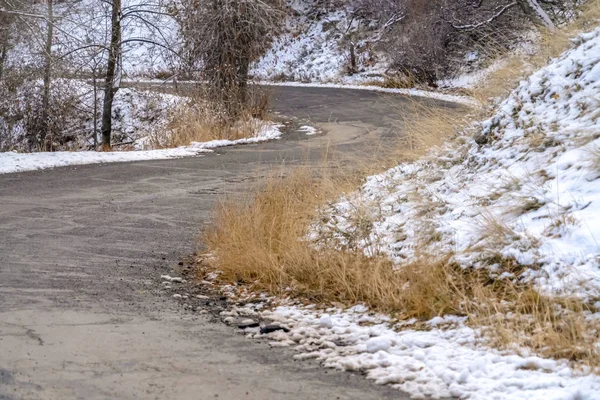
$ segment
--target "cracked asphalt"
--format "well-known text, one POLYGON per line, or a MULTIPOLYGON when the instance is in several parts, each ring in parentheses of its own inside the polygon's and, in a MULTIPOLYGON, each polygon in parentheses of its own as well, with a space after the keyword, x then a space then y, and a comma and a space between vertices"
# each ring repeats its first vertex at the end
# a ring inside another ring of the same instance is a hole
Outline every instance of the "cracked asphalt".
POLYGON ((214 153, 193 158, 67 167, 50 170, 0 175, 0 399, 305 399, 404 399, 405 395, 388 387, 374 385, 359 375, 324 369, 314 363, 293 361, 290 350, 269 348, 266 343, 247 340, 233 328, 211 321, 210 317, 184 312, 171 297, 160 291, 159 275, 170 272, 198 247, 197 234, 211 217, 211 210, 221 195, 240 193, 270 170, 319 161, 331 147, 351 157, 361 157, 363 148, 374 143, 385 145, 390 137, 401 134, 402 127, 391 128, 400 113, 409 113, 414 102, 440 107, 456 107, 451 104, 425 99, 413 99, 364 91, 309 88, 274 88, 273 111, 296 119, 289 126, 284 139, 262 144, 220 149, 214 153), (317 126, 325 134, 307 137, 294 128, 307 123, 317 126))

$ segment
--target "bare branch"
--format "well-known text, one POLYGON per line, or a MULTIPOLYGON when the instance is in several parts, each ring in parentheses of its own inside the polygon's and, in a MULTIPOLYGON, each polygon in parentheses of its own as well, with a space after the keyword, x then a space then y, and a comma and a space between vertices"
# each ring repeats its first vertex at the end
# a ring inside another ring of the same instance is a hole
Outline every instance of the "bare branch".
POLYGON ((500 8, 498 12, 487 19, 476 24, 457 25, 451 24, 454 29, 461 30, 471 30, 479 28, 492 22, 504 14, 508 10, 518 4, 515 0, 514 2, 500 8))

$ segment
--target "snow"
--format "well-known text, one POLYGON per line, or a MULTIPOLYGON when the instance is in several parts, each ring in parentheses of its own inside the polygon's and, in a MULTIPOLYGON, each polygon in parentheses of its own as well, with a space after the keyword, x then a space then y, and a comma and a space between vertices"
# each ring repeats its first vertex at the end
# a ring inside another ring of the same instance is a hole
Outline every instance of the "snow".
POLYGON ((358 21, 349 17, 350 13, 346 6, 336 7, 331 10, 322 10, 323 5, 314 0, 300 1, 292 0, 288 2, 294 14, 286 17, 284 32, 274 40, 272 45, 265 55, 252 66, 251 73, 257 79, 273 81, 279 80, 309 82, 322 82, 357 83, 380 79, 386 68, 386 63, 381 55, 371 50, 369 45, 379 37, 376 29, 370 37, 366 36, 357 41, 357 61, 359 73, 349 76, 347 69, 349 65, 349 49, 341 45, 345 33, 361 31, 358 21))
MULTIPOLYGON (((461 320, 453 316, 439 317, 429 322, 433 327, 429 332, 396 327, 386 316, 371 313, 364 307, 358 306, 345 310, 331 308, 323 311, 310 307, 288 304, 266 311, 259 311, 261 317, 274 321, 289 329, 288 333, 279 330, 276 334, 247 333, 249 337, 270 340, 272 345, 293 346, 296 351, 295 359, 315 359, 328 368, 365 373, 368 379, 374 380, 376 384, 388 384, 407 393, 414 399, 433 398, 459 398, 479 400, 497 399, 524 400, 574 399, 589 400, 600 399, 600 377, 571 369, 565 361, 557 361, 531 356, 504 354, 480 344, 478 332, 462 324, 461 320)), ((252 314, 254 304, 250 303, 237 312, 252 314)))
MULTIPOLYGON (((592 159, 599 156, 600 138, 600 28, 575 40, 576 46, 526 80, 504 101, 500 103, 492 117, 469 128, 453 142, 433 151, 421 161, 400 165, 380 175, 370 177, 362 189, 330 207, 327 212, 338 217, 334 229, 351 229, 353 204, 364 204, 370 211, 374 226, 370 239, 365 241, 365 252, 373 251, 366 243, 375 243, 400 266, 415 259, 416 247, 430 254, 454 254, 453 259, 466 268, 487 268, 499 278, 533 281, 542 293, 575 295, 587 298, 597 296, 600 279, 600 174, 592 159), (489 262, 496 254, 529 267, 523 274, 516 276, 489 262), (480 145, 475 137, 486 143, 480 145)), ((334 232, 342 243, 344 237, 334 232)))
MULTIPOLYGON (((189 100, 184 97, 129 88, 121 88, 115 95, 112 113, 112 141, 117 144, 123 143, 140 150, 144 149, 144 138, 154 130, 166 130, 168 113, 189 100)), ((95 100, 93 86, 81 80, 60 78, 53 81, 51 89, 51 104, 58 107, 66 105, 60 116, 65 121, 55 128, 61 133, 55 136, 55 150, 75 150, 93 147, 94 129, 99 137, 102 106, 102 97, 101 88, 97 91, 95 100), (96 116, 97 126, 94 128, 94 106, 96 102, 96 116)), ((0 118, 0 146, 5 142, 4 148, 20 151, 31 151, 29 137, 34 135, 27 131, 27 113, 38 112, 43 84, 40 80, 26 81, 13 92, 0 86, 0 90, 5 97, 0 100, 6 111, 0 118)))
POLYGON ((171 149, 103 152, 90 151, 68 152, 64 151, 56 152, 25 153, 9 152, 0 153, 0 174, 76 165, 118 162, 126 162, 150 160, 157 160, 195 156, 210 152, 214 149, 220 147, 256 143, 281 138, 280 124, 265 123, 263 128, 254 137, 235 140, 217 140, 206 142, 194 142, 190 145, 171 149))
MULTIPOLYGON (((169 14, 168 5, 158 2, 151 2, 135 0, 123 0, 122 5, 124 17, 121 22, 123 44, 122 71, 127 76, 150 76, 171 71, 178 62, 175 54, 180 48, 179 28, 175 18, 169 14), (139 10, 136 16, 133 10, 139 10)), ((99 52, 97 47, 90 47, 91 44, 104 45, 110 40, 110 4, 93 0, 83 0, 75 3, 63 4, 59 3, 54 5, 54 32, 53 51, 61 63, 61 67, 77 74, 90 73, 95 64, 97 69, 106 63, 106 51, 99 52)), ((14 42, 18 44, 8 52, 7 65, 21 67, 41 64, 42 46, 37 37, 37 32, 45 32, 45 19, 38 18, 27 20, 27 29, 15 30, 18 37, 14 42)), ((46 5, 33 5, 30 12, 37 14, 46 15, 46 5)))
POLYGON ((302 132, 309 136, 317 134, 318 132, 316 128, 311 126, 306 125, 299 127, 298 131, 302 132))
POLYGON ((443 79, 438 81, 438 85, 443 88, 452 89, 473 89, 483 82, 491 74, 506 65, 505 60, 499 60, 485 68, 461 74, 452 78, 443 79))

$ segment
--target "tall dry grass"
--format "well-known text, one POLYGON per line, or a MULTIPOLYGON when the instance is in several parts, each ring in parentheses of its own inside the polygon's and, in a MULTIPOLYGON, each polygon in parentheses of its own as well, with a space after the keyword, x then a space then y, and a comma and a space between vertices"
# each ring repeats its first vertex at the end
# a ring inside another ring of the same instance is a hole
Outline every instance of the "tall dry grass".
MULTIPOLYGON (((573 21, 565 26, 553 31, 545 30, 539 31, 535 49, 528 54, 508 54, 504 51, 497 51, 495 57, 500 66, 491 73, 478 85, 469 94, 483 104, 489 104, 490 100, 508 95, 518 84, 525 77, 547 64, 549 60, 558 56, 572 46, 572 39, 581 33, 594 29, 600 20, 600 0, 588 0, 580 9, 579 16, 573 21)), ((485 51, 494 53, 493 46, 485 51)))
MULTIPOLYGON (((204 234, 203 239, 211 254, 210 260, 203 263, 199 271, 202 276, 210 270, 220 270, 220 280, 245 284, 257 291, 286 296, 291 295, 312 303, 352 305, 362 303, 377 311, 389 313, 401 320, 416 318, 421 321, 449 314, 469 317, 467 323, 482 329, 491 345, 514 350, 530 349, 546 357, 565 358, 577 363, 595 367, 600 366, 600 350, 596 333, 600 327, 598 322, 585 316, 593 308, 578 298, 552 298, 541 294, 530 284, 498 279, 485 270, 465 269, 449 261, 450 253, 441 258, 424 255, 413 263, 397 266, 379 252, 368 255, 358 248, 339 248, 309 235, 311 225, 318 216, 317 208, 339 191, 334 181, 304 166, 287 176, 271 177, 261 189, 242 199, 238 197, 225 200, 218 205, 214 221, 204 234)), ((497 257, 494 261, 506 272, 518 273, 522 269, 516 261, 497 257)))
POLYGON ((263 126, 263 122, 269 118, 269 93, 261 89, 249 90, 247 104, 240 106, 240 111, 236 118, 231 118, 227 112, 215 102, 207 101, 206 94, 200 90, 192 95, 188 101, 174 108, 167 117, 166 129, 156 130, 150 133, 148 137, 148 145, 152 148, 171 148, 188 145, 193 142, 206 142, 214 140, 237 140, 256 136, 263 126))

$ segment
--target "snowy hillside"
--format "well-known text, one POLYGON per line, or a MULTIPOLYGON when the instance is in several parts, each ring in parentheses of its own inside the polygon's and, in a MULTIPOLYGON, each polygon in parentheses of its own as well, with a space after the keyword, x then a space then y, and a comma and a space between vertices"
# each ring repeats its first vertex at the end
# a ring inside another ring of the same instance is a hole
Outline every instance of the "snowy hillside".
MULTIPOLYGON (((440 257, 450 256, 463 275, 483 271, 493 285, 509 282, 524 286, 528 283, 552 299, 572 297, 584 300, 589 306, 579 317, 588 330, 573 341, 580 350, 591 341, 588 356, 597 353, 600 312, 600 129, 600 28, 574 39, 574 47, 523 82, 495 110, 492 117, 471 127, 449 144, 418 161, 402 164, 380 175, 370 177, 361 190, 326 209, 330 217, 321 219, 325 234, 336 237, 340 245, 357 230, 370 225, 372 234, 361 243, 365 252, 382 251, 394 259, 397 271, 424 254, 440 257), (358 209, 371 215, 352 215, 358 209), (354 225, 356 220, 373 224, 354 225)), ((495 348, 485 339, 488 326, 472 322, 468 313, 438 316, 428 321, 404 320, 373 313, 361 305, 344 310, 335 306, 324 310, 285 299, 273 310, 263 311, 264 303, 249 303, 227 315, 268 318, 289 330, 263 334, 256 328, 245 329, 249 337, 270 339, 272 346, 294 346, 297 359, 315 358, 327 367, 362 372, 379 384, 390 384, 415 398, 516 399, 600 399, 600 379, 596 370, 559 355, 546 358, 513 335, 511 346, 495 348)), ((488 322, 499 321, 501 327, 523 318, 527 329, 512 334, 545 334, 530 314, 503 313, 496 308, 488 322)), ((556 301, 551 306, 560 330, 568 330, 570 313, 556 301)))
MULTIPOLYGON (((122 62, 123 74, 132 77, 146 76, 153 77, 157 74, 172 72, 179 62, 175 54, 179 47, 179 34, 177 22, 160 2, 141 2, 137 0, 124 0, 123 5, 122 34, 123 49, 122 62)), ((57 66, 71 73, 90 75, 94 68, 99 69, 106 63, 105 47, 110 38, 110 8, 108 4, 92 0, 83 0, 76 3, 57 4, 54 8, 54 28, 53 51, 57 66)), ((26 28, 15 32, 7 54, 6 66, 16 68, 37 67, 41 65, 43 54, 43 44, 39 39, 38 35, 46 30, 45 20, 46 10, 45 5, 36 5, 30 10, 32 14, 43 16, 27 22, 26 28)))
POLYGON ((317 1, 290 1, 291 14, 286 19, 284 31, 274 42, 271 48, 253 67, 251 72, 256 79, 263 80, 312 82, 354 83, 380 78, 385 71, 386 66, 380 55, 370 48, 378 34, 377 28, 371 26, 371 31, 356 43, 358 73, 351 76, 347 72, 350 64, 350 56, 348 44, 344 37, 350 32, 355 32, 358 28, 359 23, 351 18, 347 9, 323 11, 316 6, 317 1))
MULTIPOLYGON (((526 80, 501 104, 493 117, 472 128, 477 132, 472 138, 466 134, 453 144, 433 152, 425 159, 412 164, 403 164, 381 175, 370 177, 358 196, 335 206, 341 217, 340 226, 344 227, 344 216, 352 209, 351 202, 381 205, 381 212, 371 216, 376 221, 372 237, 383 241, 382 249, 398 263, 410 262, 416 257, 415 249, 425 247, 430 254, 457 253, 456 260, 464 264, 495 269, 487 261, 497 254, 516 260, 519 264, 532 266, 518 278, 535 280, 545 289, 554 292, 563 291, 596 294, 600 283, 600 149, 600 29, 578 37, 579 45, 526 80), (432 235, 440 240, 425 240, 432 235), (423 207, 430 211, 423 216, 423 207)), ((506 273, 505 278, 517 278, 506 273)))
MULTIPOLYGON (((93 86, 78 80, 58 79, 53 82, 53 92, 51 102, 54 109, 60 109, 61 113, 53 120, 60 129, 54 140, 56 150, 75 150, 92 147, 93 143, 94 130, 99 137, 102 102, 102 93, 97 89, 95 100, 93 86), (96 127, 94 127, 94 109, 96 109, 96 127)), ((167 113, 187 100, 179 96, 143 91, 130 88, 123 88, 116 93, 113 109, 113 131, 115 143, 122 143, 135 148, 143 147, 142 139, 154 130, 164 129, 167 122, 167 113)), ((39 109, 41 102, 42 83, 38 81, 31 81, 19 87, 16 93, 2 91, 7 89, 0 85, 0 93, 8 93, 7 98, 14 100, 0 103, 4 115, 0 117, 0 149, 31 151, 28 137, 29 121, 39 109)))

